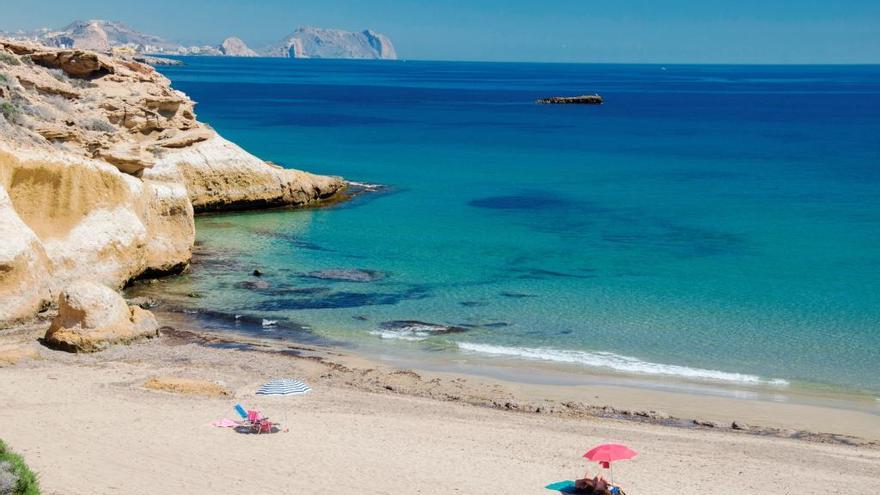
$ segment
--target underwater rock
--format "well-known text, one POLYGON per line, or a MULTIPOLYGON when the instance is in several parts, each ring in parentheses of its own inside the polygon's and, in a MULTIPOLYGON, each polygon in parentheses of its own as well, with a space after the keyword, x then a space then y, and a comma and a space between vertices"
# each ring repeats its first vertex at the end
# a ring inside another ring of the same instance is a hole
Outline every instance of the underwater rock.
POLYGON ((469 206, 486 209, 509 210, 538 210, 567 207, 572 206, 570 202, 551 193, 537 192, 530 192, 525 194, 521 194, 498 196, 493 196, 475 199, 468 202, 469 206))
POLYGON ((243 281, 239 282, 234 286, 237 288, 252 290, 264 290, 269 288, 270 284, 263 280, 252 281, 252 280, 243 281))
POLYGON ((380 323, 380 330, 369 332, 373 335, 386 339, 393 339, 417 341, 426 339, 432 336, 438 335, 467 332, 466 328, 459 326, 453 326, 430 323, 414 320, 394 320, 380 323))
POLYGON ((524 293, 504 291, 499 293, 500 296, 511 298, 529 298, 538 297, 537 295, 524 293))

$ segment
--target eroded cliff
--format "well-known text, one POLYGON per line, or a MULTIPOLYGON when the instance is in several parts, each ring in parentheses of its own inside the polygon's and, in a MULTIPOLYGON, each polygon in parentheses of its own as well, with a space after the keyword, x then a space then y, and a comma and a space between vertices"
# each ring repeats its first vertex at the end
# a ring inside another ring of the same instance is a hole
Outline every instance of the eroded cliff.
POLYGON ((336 195, 344 188, 343 180, 277 167, 250 154, 196 120, 192 101, 153 68, 133 61, 80 50, 62 50, 0 39, 0 327, 32 316, 75 281, 90 281, 118 288, 137 275, 175 271, 188 264, 195 235, 193 213, 199 211, 275 206, 308 206, 336 195))

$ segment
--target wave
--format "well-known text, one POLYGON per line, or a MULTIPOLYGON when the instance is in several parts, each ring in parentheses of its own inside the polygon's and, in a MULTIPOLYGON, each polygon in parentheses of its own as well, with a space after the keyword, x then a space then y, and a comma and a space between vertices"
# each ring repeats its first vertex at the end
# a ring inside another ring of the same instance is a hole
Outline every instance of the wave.
POLYGON ((379 184, 375 184, 363 182, 351 181, 346 181, 348 185, 362 188, 367 191, 375 191, 383 188, 386 186, 379 184))
POLYGON ((406 332, 383 330, 377 330, 375 331, 370 331, 369 334, 385 339, 392 339, 408 341, 419 341, 424 340, 430 337, 430 334, 417 332, 406 332))
POLYGON ((590 367, 603 368, 626 373, 667 376, 698 380, 704 380, 756 385, 788 386, 789 382, 782 379, 764 379, 755 375, 728 372, 649 362, 632 357, 606 352, 594 352, 540 348, 510 347, 474 343, 459 342, 458 346, 462 351, 498 356, 506 356, 524 359, 576 364, 590 367))

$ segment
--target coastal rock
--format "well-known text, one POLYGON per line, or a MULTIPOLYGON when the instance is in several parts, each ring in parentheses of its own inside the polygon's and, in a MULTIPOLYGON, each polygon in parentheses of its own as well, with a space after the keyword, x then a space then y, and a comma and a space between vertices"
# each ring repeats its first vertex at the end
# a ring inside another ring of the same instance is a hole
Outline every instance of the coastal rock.
POLYGON ((436 324, 415 320, 394 320, 383 322, 379 325, 381 330, 369 332, 373 335, 386 339, 394 339, 415 341, 427 339, 431 336, 467 332, 465 327, 436 324))
POLYGON ((195 212, 290 206, 308 206, 331 198, 346 188, 342 178, 315 175, 292 169, 286 169, 268 164, 214 133, 211 138, 185 148, 168 150, 155 163, 154 167, 145 171, 144 178, 166 181, 180 182, 186 185, 195 212))
POLYGON ((255 57, 259 55, 256 52, 248 47, 240 38, 234 37, 229 37, 222 42, 219 49, 222 54, 227 56, 246 57, 255 57))
POLYGON ((296 30, 289 36, 267 51, 267 55, 271 56, 295 58, 376 59, 397 60, 396 50, 390 40, 384 35, 371 30, 365 30, 361 32, 352 32, 334 29, 326 29, 310 27, 304 27, 296 30))
POLYGON ((60 51, 53 51, 33 53, 30 56, 32 61, 38 65, 49 68, 61 69, 66 74, 71 77, 78 78, 91 78, 113 73, 114 69, 113 65, 103 57, 93 52, 88 52, 80 50, 62 50, 60 51))
POLYGON ((156 67, 159 66, 181 66, 185 64, 180 60, 161 57, 157 57, 148 55, 137 55, 132 57, 133 60, 137 62, 156 67))
POLYGON ((152 313, 137 306, 128 306, 122 297, 116 292, 108 287, 90 282, 76 282, 63 289, 58 301, 59 311, 46 334, 45 341, 50 346, 73 352, 91 352, 101 350, 115 343, 126 343, 139 339, 157 336, 158 323, 152 313))
POLYGON ((330 199, 346 187, 342 180, 272 166, 219 136, 213 129, 195 120, 194 103, 151 67, 126 58, 67 49, 55 50, 34 44, 0 39, 0 92, 4 109, 0 116, 0 246, 0 327, 24 320, 55 299, 62 288, 79 279, 118 288, 135 278, 176 272, 188 266, 195 237, 193 214, 197 211, 287 206, 307 206, 330 199), (20 60, 27 55, 37 56, 32 64, 20 60))
POLYGON ((10 198, 4 187, 0 186, 0 260, 0 313, 4 318, 0 319, 0 328, 5 320, 9 323, 24 319, 36 313, 44 300, 50 296, 45 284, 45 280, 49 272, 49 260, 36 235, 21 219, 15 211, 10 198))

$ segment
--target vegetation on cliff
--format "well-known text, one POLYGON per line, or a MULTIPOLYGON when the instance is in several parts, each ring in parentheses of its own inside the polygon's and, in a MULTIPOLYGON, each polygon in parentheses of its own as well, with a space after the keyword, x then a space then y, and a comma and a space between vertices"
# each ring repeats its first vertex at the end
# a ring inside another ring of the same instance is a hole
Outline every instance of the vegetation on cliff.
POLYGON ((11 451, 1 439, 0 442, 0 495, 40 495, 39 485, 36 474, 28 467, 21 456, 11 451))

